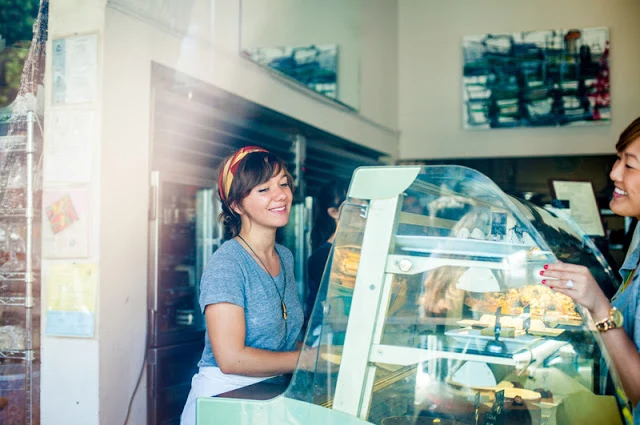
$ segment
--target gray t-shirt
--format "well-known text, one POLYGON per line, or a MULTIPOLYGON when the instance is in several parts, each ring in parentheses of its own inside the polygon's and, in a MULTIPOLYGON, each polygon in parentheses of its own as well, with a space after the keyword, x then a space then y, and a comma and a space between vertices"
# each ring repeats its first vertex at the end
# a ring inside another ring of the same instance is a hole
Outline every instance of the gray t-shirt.
MULTIPOLYGON (((303 313, 297 292, 293 264, 293 254, 285 247, 276 243, 276 251, 282 260, 280 274, 272 279, 258 264, 236 239, 224 242, 211 256, 203 273, 201 283, 200 305, 203 313, 207 305, 227 302, 244 308, 246 327, 245 346, 272 351, 294 351, 303 321, 303 313), (280 297, 283 293, 288 315, 287 320, 283 320, 280 297)), ((207 333, 205 337, 205 346, 198 367, 218 366, 212 352, 211 344, 207 333)))

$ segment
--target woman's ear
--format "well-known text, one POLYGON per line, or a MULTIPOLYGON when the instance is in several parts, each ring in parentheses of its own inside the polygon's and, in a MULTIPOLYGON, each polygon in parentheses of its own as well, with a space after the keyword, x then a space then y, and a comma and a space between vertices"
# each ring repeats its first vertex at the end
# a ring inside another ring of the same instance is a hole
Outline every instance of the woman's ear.
POLYGON ((331 207, 327 209, 327 211, 328 215, 337 221, 339 218, 340 211, 339 208, 333 207, 331 207))
POLYGON ((243 211, 236 201, 233 201, 230 206, 231 210, 237 214, 240 215, 244 214, 243 213, 243 211))

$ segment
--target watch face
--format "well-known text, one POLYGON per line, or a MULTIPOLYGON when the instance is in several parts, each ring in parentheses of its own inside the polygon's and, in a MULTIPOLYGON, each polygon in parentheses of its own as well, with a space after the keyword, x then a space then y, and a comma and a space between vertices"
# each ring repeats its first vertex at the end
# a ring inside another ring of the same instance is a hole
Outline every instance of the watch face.
POLYGON ((611 316, 616 326, 617 327, 621 327, 623 324, 623 316, 620 310, 614 308, 611 312, 611 316))

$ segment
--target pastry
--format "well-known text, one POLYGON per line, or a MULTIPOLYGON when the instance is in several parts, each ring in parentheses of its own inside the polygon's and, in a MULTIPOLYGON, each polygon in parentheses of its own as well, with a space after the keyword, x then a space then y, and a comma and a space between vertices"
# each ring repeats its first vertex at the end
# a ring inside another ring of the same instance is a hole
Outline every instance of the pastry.
MULTIPOLYGON (((503 338, 514 338, 516 334, 516 329, 512 327, 502 327, 500 333, 500 337, 503 338)), ((480 334, 483 336, 495 336, 495 329, 491 327, 481 329, 480 334)))
MULTIPOLYGON (((505 399, 504 407, 505 417, 504 424, 533 425, 539 425, 541 422, 541 408, 536 403, 532 403, 519 396, 515 396, 514 398, 509 398, 505 399)), ((505 398, 506 396, 506 390, 505 392, 505 398)))
POLYGON ((541 394, 538 392, 521 388, 504 388, 505 394, 505 398, 514 399, 517 397, 525 401, 536 401, 541 398, 541 394))
POLYGON ((550 390, 546 390, 542 388, 538 388, 534 390, 539 393, 540 393, 541 397, 540 401, 552 403, 553 401, 553 394, 550 390))

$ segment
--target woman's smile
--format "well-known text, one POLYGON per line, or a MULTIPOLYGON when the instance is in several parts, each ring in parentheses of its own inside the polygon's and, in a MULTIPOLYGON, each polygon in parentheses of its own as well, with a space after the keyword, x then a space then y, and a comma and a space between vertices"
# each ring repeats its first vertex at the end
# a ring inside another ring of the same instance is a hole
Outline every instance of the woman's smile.
POLYGON ((618 215, 630 217, 640 217, 640 191, 636 188, 640 188, 640 137, 627 144, 623 151, 618 153, 618 158, 611 170, 610 177, 614 184, 610 206, 611 210, 618 215))
POLYGON ((627 195, 627 192, 626 192, 621 189, 617 187, 616 187, 613 192, 613 197, 615 198, 619 198, 627 195))

